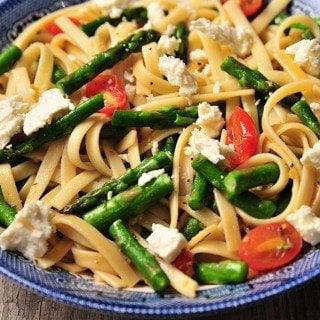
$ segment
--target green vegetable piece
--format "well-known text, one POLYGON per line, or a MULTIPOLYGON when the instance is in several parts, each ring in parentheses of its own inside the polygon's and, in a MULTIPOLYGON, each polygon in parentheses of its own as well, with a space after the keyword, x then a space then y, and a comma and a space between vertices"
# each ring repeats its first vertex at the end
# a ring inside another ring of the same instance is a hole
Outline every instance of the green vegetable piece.
POLYGON ((190 216, 187 222, 181 231, 185 238, 189 241, 197 234, 199 233, 202 228, 201 225, 200 221, 190 216))
POLYGON ((13 44, 11 44, 3 50, 0 54, 0 76, 6 72, 10 70, 10 69, 19 58, 21 57, 22 53, 21 49, 17 46, 13 44))
POLYGON ((131 186, 137 183, 142 174, 150 171, 172 166, 172 153, 164 151, 160 151, 153 156, 144 159, 137 167, 127 170, 125 174, 120 177, 116 179, 111 180, 105 183, 101 188, 94 190, 79 198, 75 202, 68 206, 64 208, 64 212, 70 212, 83 213, 98 205, 106 199, 108 192, 112 191, 114 195, 127 189, 131 186))
MULTIPOLYGON (((242 87, 248 87, 253 89, 260 95, 266 99, 269 94, 273 92, 279 88, 278 84, 274 83, 270 81, 261 73, 257 70, 253 70, 241 63, 231 56, 227 56, 222 62, 221 69, 236 78, 242 87)), ((294 94, 283 99, 281 102, 284 106, 290 107, 299 100, 294 94)))
POLYGON ((228 193, 225 189, 224 180, 227 174, 223 171, 216 165, 212 163, 205 157, 199 154, 192 162, 192 166, 194 170, 198 173, 216 188, 223 192, 226 198, 233 204, 237 207, 243 210, 250 215, 257 218, 268 218, 272 216, 276 211, 276 205, 272 201, 266 200, 261 200, 259 197, 248 191, 243 193, 239 195, 235 195, 228 193))
POLYGON ((133 234, 126 228, 121 220, 117 220, 109 227, 109 232, 121 250, 132 262, 140 273, 156 292, 162 292, 168 287, 169 283, 169 279, 161 268, 155 257, 148 251, 138 242, 133 234))
POLYGON ((132 8, 127 8, 123 9, 119 17, 113 18, 109 16, 103 16, 96 19, 80 26, 80 29, 84 32, 89 36, 93 36, 97 29, 102 25, 106 23, 108 23, 112 25, 112 26, 116 26, 122 22, 124 20, 131 21, 135 20, 138 23, 143 23, 147 21, 148 19, 147 9, 143 7, 136 7, 132 8))
POLYGON ((140 127, 149 127, 155 129, 159 129, 174 126, 187 126, 195 121, 198 116, 197 106, 191 106, 184 109, 180 109, 174 106, 170 106, 161 109, 157 111, 143 111, 121 110, 116 110, 113 115, 111 123, 113 126, 140 127))
POLYGON ((112 126, 110 125, 112 124, 108 123, 102 126, 104 127, 101 128, 100 137, 102 139, 119 139, 123 137, 123 136, 127 134, 127 131, 125 127, 118 127, 112 126))
POLYGON ((228 284, 239 283, 244 282, 247 278, 248 271, 248 267, 246 263, 242 261, 225 260, 219 263, 207 262, 200 262, 195 264, 195 278, 199 283, 206 284, 228 284))
POLYGON ((65 77, 66 76, 66 72, 62 69, 62 67, 57 64, 54 64, 53 70, 51 78, 51 82, 55 84, 56 83, 61 79, 65 77))
POLYGON ((169 153, 174 154, 175 149, 176 145, 177 139, 172 136, 171 136, 167 138, 164 143, 161 149, 161 151, 167 152, 171 152, 169 153))
POLYGON ((302 122, 302 123, 308 127, 320 138, 320 125, 319 121, 311 109, 308 103, 304 100, 300 100, 291 107, 291 111, 297 115, 302 122))
POLYGON ((226 193, 225 196, 232 204, 241 209, 253 217, 260 219, 266 219, 271 217, 276 213, 277 207, 275 203, 269 200, 263 200, 259 198, 259 197, 252 193, 247 191, 239 195, 233 195, 226 193))
POLYGON ((188 205, 194 210, 199 210, 203 209, 206 205, 208 201, 208 197, 211 187, 210 189, 210 184, 201 175, 197 173, 195 176, 193 183, 191 192, 188 201, 188 205))
POLYGON ((197 155, 192 162, 192 166, 194 170, 204 178, 212 185, 222 191, 224 191, 224 182, 223 184, 224 179, 227 174, 216 165, 214 164, 205 157, 202 155, 197 155))
POLYGON ((279 177, 280 171, 278 165, 275 163, 271 162, 268 163, 249 168, 244 169, 234 170, 228 173, 224 180, 225 189, 228 193, 233 194, 239 194, 252 188, 269 184, 275 182, 279 177))
POLYGON ((0 225, 4 227, 8 227, 14 220, 16 213, 17 213, 16 210, 7 203, 6 202, 3 196, 3 194, 1 188, 0 189, 0 225))
POLYGON ((137 185, 112 197, 111 200, 104 202, 95 208, 83 215, 83 219, 101 231, 106 231, 113 222, 118 219, 126 220, 140 214, 160 199, 170 194, 173 190, 173 184, 170 177, 166 174, 163 174, 142 187, 137 185))
POLYGON ((102 94, 97 94, 91 98, 81 104, 76 108, 68 112, 67 114, 48 125, 42 128, 33 134, 26 140, 16 145, 9 149, 0 149, 0 162, 7 162, 22 155, 29 153, 33 151, 41 146, 47 142, 55 140, 71 133, 74 127, 85 119, 92 114, 96 112, 104 106, 104 100, 102 94))
POLYGON ((186 24, 182 22, 178 23, 173 33, 173 35, 176 39, 180 40, 179 47, 177 51, 175 53, 175 57, 176 57, 182 60, 186 63, 187 63, 188 43, 188 33, 189 35, 188 29, 186 24))
POLYGON ((113 47, 102 53, 96 55, 87 63, 83 65, 71 74, 62 79, 57 82, 57 87, 61 89, 65 94, 69 95, 77 90, 90 81, 105 70, 111 68, 120 61, 125 59, 132 53, 139 52, 144 45, 158 40, 160 36, 159 33, 153 30, 143 30, 131 35, 124 40, 118 43, 113 47))

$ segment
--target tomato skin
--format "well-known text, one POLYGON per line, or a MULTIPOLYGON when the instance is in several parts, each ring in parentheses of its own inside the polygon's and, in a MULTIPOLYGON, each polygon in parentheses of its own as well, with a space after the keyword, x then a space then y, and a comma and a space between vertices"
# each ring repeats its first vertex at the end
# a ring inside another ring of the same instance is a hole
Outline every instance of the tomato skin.
POLYGON ((124 89, 122 84, 119 79, 116 75, 99 75, 86 84, 85 94, 88 98, 97 94, 101 92, 104 94, 105 103, 105 107, 98 111, 104 114, 109 117, 112 116, 115 110, 120 109, 124 109, 127 104, 127 97, 124 89))
POLYGON ((177 257, 172 263, 175 267, 187 275, 191 277, 194 273, 193 265, 194 261, 194 257, 192 253, 188 249, 184 248, 177 257))
POLYGON ((254 228, 243 238, 240 244, 238 253, 240 258, 248 264, 250 268, 256 271, 264 271, 274 269, 287 264, 297 256, 301 249, 303 242, 302 238, 296 229, 291 224, 286 221, 264 224, 254 228))
MULTIPOLYGON (((63 32, 58 26, 57 24, 52 21, 53 22, 50 22, 45 25, 45 29, 50 33, 53 35, 55 35, 59 34, 63 32)), ((78 26, 80 26, 82 24, 79 20, 75 18, 69 17, 69 18, 72 22, 78 26)))
POLYGON ((247 160, 257 152, 257 148, 259 136, 258 132, 252 119, 242 108, 236 107, 230 118, 227 123, 226 127, 227 131, 227 144, 233 144, 235 149, 235 154, 228 157, 228 159, 231 169, 239 165, 247 160))
MULTIPOLYGON (((243 12, 247 17, 251 16, 258 12, 260 8, 261 8, 263 4, 263 0, 238 0, 239 5, 243 12)), ((228 1, 229 0, 222 0, 222 3, 224 3, 228 1)))

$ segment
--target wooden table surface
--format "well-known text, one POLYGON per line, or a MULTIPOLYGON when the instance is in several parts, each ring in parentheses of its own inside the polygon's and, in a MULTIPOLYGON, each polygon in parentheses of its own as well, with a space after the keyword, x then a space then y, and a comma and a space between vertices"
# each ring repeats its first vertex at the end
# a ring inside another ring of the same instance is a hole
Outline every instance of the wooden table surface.
MULTIPOLYGON (((97 313, 89 310, 81 310, 41 296, 29 291, 12 281, 0 276, 0 320, 46 320, 51 319, 60 320, 130 320, 132 318, 128 316, 119 316, 108 314, 97 313)), ((230 312, 200 316, 190 318, 200 320, 204 319, 235 320, 294 320, 298 319, 309 320, 320 320, 320 276, 318 278, 294 289, 289 292, 270 298, 266 299, 262 302, 253 304, 240 309, 238 308, 230 312)), ((183 319, 185 320, 190 319, 187 317, 174 317, 175 320, 183 319)), ((151 319, 151 316, 147 318, 139 316, 139 318, 133 318, 134 319, 151 319)))

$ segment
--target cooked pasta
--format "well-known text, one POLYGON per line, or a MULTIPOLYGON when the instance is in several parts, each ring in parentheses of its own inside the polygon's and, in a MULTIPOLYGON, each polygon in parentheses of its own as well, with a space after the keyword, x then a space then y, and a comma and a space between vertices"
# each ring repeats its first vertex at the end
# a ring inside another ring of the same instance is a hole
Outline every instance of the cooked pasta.
MULTIPOLYGON (((274 18, 285 9, 291 0, 272 1, 252 19, 246 16, 236 0, 142 1, 113 1, 127 8, 143 8, 139 17, 124 16, 120 7, 103 5, 103 1, 92 1, 59 10, 40 19, 24 30, 12 44, 22 53, 0 77, 0 121, 0 185, 2 193, 1 206, 10 208, 8 216, 0 218, 1 229, 0 244, 2 249, 17 249, 42 268, 58 267, 77 274, 91 274, 94 280, 116 288, 127 288, 147 284, 160 291, 131 256, 127 245, 117 240, 115 220, 122 219, 133 240, 137 256, 146 249, 152 254, 171 287, 187 297, 195 297, 198 286, 202 283, 199 266, 205 261, 216 264, 224 260, 245 260, 240 246, 249 239, 246 233, 251 229, 272 223, 285 224, 287 220, 295 226, 305 241, 314 244, 320 240, 309 240, 313 231, 319 235, 320 230, 301 231, 305 226, 296 225, 293 217, 303 211, 317 221, 320 210, 319 170, 320 104, 320 26, 310 17, 295 14, 276 25, 274 18), (257 90, 243 70, 236 75, 222 66, 228 58, 260 74, 267 88, 257 90), (76 123, 72 122, 58 133, 66 116, 99 99, 98 92, 103 92, 103 105, 76 123), (36 244, 28 232, 42 232, 39 217, 45 211, 52 230, 41 248, 30 248, 36 244), (148 34, 151 28, 156 36, 137 48, 125 44, 132 35, 148 34), (124 118, 113 128, 113 123, 122 109, 140 115, 135 124, 124 118), (74 210, 73 204, 103 187, 106 191, 102 195, 83 201, 87 207, 74 210), (159 248, 152 248, 149 242, 156 229, 166 228, 159 240, 159 248), (171 157, 169 164, 162 165, 146 162, 162 153, 171 157), (153 189, 158 180, 165 175, 168 180, 167 189, 153 189), (108 14, 109 18, 89 31, 88 23, 108 14), (90 66, 98 66, 98 59, 105 59, 103 68, 91 74, 90 66), (237 176, 245 174, 246 189, 236 183, 237 176), (25 146, 41 137, 43 142, 30 149, 25 146), (80 79, 79 70, 84 70, 85 78, 79 85, 71 81, 80 79), (13 211, 19 211, 19 219, 8 218, 13 211), (32 216, 35 203, 39 206, 37 218, 32 216), (167 251, 176 252, 173 260, 166 257, 167 251), (297 111, 296 104, 303 104, 307 111, 297 111), (53 77, 58 68, 63 75, 57 80, 53 77), (45 109, 56 102, 60 110, 45 109), (122 129, 122 134, 112 136, 112 130, 122 129), (173 244, 161 244, 167 236, 173 244), (14 153, 23 145, 27 152, 14 153), (194 276, 192 266, 193 261, 198 267, 194 276), (149 122, 144 122, 142 114, 149 116, 149 122), (304 39, 306 29, 312 37, 304 39), (260 213, 262 206, 269 212, 260 213), (171 140, 171 152, 166 149, 171 140), (292 26, 303 25, 303 30, 292 26), (48 134, 54 138, 45 141, 48 134), (290 106, 289 99, 295 99, 290 106), (239 187, 240 191, 230 191, 239 187)), ((296 245, 286 238, 284 247, 280 234, 259 245, 260 250, 289 250, 296 245)))

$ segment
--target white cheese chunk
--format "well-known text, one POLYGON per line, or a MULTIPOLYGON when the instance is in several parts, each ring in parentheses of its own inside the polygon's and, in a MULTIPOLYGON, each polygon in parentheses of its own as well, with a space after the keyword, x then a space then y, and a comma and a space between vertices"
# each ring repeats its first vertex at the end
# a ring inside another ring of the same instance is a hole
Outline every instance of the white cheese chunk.
POLYGON ((179 43, 180 45, 181 40, 174 37, 170 37, 167 35, 162 35, 159 40, 157 45, 158 53, 159 51, 159 56, 161 56, 165 54, 168 55, 174 55, 175 53, 179 48, 179 43))
POLYGON ((198 86, 196 82, 195 77, 188 71, 184 62, 180 59, 176 58, 172 56, 167 56, 165 55, 160 57, 159 62, 159 69, 162 74, 166 76, 170 84, 180 87, 179 92, 182 95, 188 95, 195 94, 198 90, 198 86))
POLYGON ((122 13, 122 9, 118 7, 113 6, 110 10, 109 12, 109 16, 112 18, 118 18, 120 17, 122 13))
POLYGON ((205 51, 201 49, 198 48, 190 52, 190 57, 189 57, 191 61, 198 60, 203 60, 207 59, 207 57, 205 51))
POLYGON ((186 155, 196 155, 200 153, 204 156, 210 161, 215 164, 219 163, 222 160, 222 164, 228 154, 232 154, 234 151, 233 145, 227 145, 221 144, 218 140, 210 138, 204 131, 196 128, 192 132, 191 136, 189 140, 189 146, 186 147, 184 151, 186 155))
POLYGON ((17 133, 21 131, 25 115, 29 105, 23 102, 21 96, 15 95, 2 100, 0 100, 0 149, 2 149, 9 143, 11 138, 17 133))
POLYGON ((125 91, 128 98, 129 102, 132 102, 134 100, 136 93, 136 85, 131 84, 129 83, 130 84, 125 84, 125 91))
POLYGON ((152 224, 152 232, 150 236, 146 239, 148 243, 151 250, 152 251, 169 263, 175 260, 175 259, 179 254, 183 248, 187 247, 187 241, 181 233, 179 233, 178 229, 166 227, 160 224, 152 224))
POLYGON ((155 170, 147 172, 142 174, 138 180, 138 184, 139 186, 143 186, 152 180, 156 178, 165 172, 165 171, 162 167, 162 169, 155 170))
POLYGON ((206 35, 212 39, 224 45, 229 46, 239 57, 244 57, 250 54, 253 42, 251 34, 245 29, 241 27, 233 27, 226 25, 216 23, 205 18, 199 18, 199 19, 191 21, 189 25, 190 30, 198 30, 206 35))
POLYGON ((200 126, 209 137, 216 137, 220 135, 220 132, 224 125, 225 125, 225 121, 220 110, 218 106, 208 104, 207 102, 203 102, 198 105, 198 118, 196 122, 196 124, 200 126))
POLYGON ((302 164, 307 165, 307 164, 312 165, 317 169, 320 169, 320 141, 316 142, 313 147, 305 150, 301 159, 300 160, 302 164))
POLYGON ((305 205, 303 205, 297 210, 293 213, 287 216, 286 220, 294 226, 304 240, 312 245, 316 245, 316 244, 320 243, 320 217, 315 216, 310 207, 305 205))
POLYGON ((46 124, 50 124, 53 120, 60 116, 64 114, 69 110, 75 109, 75 106, 71 103, 69 99, 64 98, 64 97, 59 89, 54 88, 43 92, 39 99, 39 101, 35 107, 30 111, 26 114, 23 126, 23 130, 26 135, 29 135, 37 131, 41 128, 43 128, 46 124))
POLYGON ((148 20, 147 25, 151 27, 155 24, 160 22, 165 16, 165 13, 163 8, 159 2, 151 2, 147 7, 147 12, 148 20))
POLYGON ((320 39, 313 39, 311 40, 302 40, 286 48, 285 52, 294 55, 294 62, 298 64, 304 71, 316 77, 320 77, 320 39))
POLYGON ((25 205, 23 209, 18 212, 13 222, 0 236, 0 246, 2 250, 16 250, 22 253, 27 258, 33 260, 41 257, 46 253, 48 248, 47 241, 51 235, 55 230, 53 226, 50 222, 49 211, 49 207, 45 205, 40 201, 34 201, 25 205))

